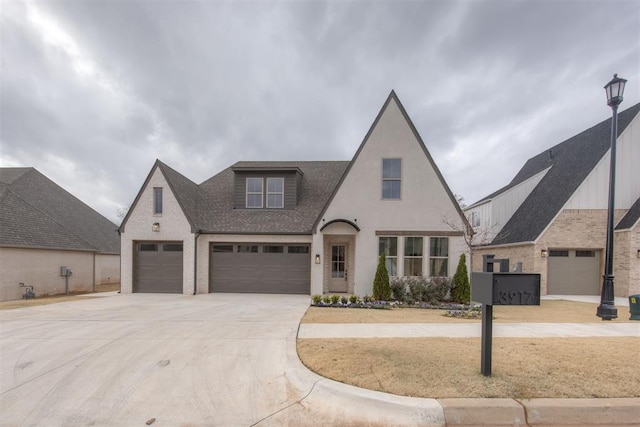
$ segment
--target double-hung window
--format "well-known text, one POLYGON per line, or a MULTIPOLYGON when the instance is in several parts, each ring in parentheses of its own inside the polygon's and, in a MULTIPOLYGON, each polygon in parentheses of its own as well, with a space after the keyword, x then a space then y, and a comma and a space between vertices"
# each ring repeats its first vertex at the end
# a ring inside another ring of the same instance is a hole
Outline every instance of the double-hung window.
POLYGON ((162 187, 154 187, 153 192, 153 214, 158 215, 162 214, 163 210, 163 191, 162 187))
POLYGON ((444 237, 432 237, 430 240, 430 276, 448 276, 448 238, 444 237))
POLYGON ((472 227, 479 227, 480 225, 480 217, 478 212, 472 212, 471 219, 471 223, 472 227))
POLYGON ((423 237, 405 237, 404 254, 404 276, 422 276, 423 256, 423 237))
POLYGON ((401 190, 402 168, 401 159, 398 158, 382 159, 382 200, 399 200, 401 197, 401 190))
POLYGON ((398 276, 397 267, 397 237, 379 237, 379 256, 385 253, 385 263, 389 276, 398 276))
POLYGON ((246 180, 246 208, 263 208, 263 178, 248 177, 246 180))
POLYGON ((284 208, 284 178, 279 178, 267 178, 267 208, 284 208))

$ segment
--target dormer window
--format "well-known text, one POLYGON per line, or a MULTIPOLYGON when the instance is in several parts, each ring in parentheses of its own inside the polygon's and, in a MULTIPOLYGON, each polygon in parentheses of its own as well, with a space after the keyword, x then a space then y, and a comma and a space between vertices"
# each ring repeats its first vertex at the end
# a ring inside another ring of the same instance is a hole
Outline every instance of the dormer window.
POLYGON ((263 179, 261 178, 250 177, 246 179, 246 208, 263 208, 263 179))
POLYGON ((278 162, 271 165, 265 165, 261 162, 241 162, 231 168, 234 174, 233 185, 233 209, 242 209, 289 210, 295 209, 301 197, 301 189, 303 174, 297 166, 283 165, 278 162), (259 163, 256 167, 255 163, 259 163))
POLYGON ((284 208, 284 178, 267 178, 267 208, 284 208))

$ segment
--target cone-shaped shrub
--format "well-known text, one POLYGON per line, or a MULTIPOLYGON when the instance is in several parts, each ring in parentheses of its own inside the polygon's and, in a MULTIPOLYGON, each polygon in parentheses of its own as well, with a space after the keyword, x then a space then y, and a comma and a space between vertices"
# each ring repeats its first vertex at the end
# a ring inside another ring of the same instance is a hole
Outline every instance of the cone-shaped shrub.
POLYGON ((378 264, 374 280, 373 287, 373 295, 375 300, 381 300, 386 301, 390 300, 391 296, 391 291, 388 272, 386 268, 385 258, 385 254, 380 255, 378 264))
POLYGON ((465 254, 461 254, 457 268, 453 280, 453 286, 451 292, 451 299, 455 302, 466 304, 470 304, 470 287, 466 263, 466 258, 465 254))

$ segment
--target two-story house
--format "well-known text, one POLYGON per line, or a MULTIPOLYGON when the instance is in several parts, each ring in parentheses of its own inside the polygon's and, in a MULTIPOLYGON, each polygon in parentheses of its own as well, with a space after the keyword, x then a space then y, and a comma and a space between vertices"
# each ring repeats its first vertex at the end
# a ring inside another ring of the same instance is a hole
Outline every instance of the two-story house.
POLYGON ((385 252, 390 273, 394 276, 452 276, 460 254, 467 250, 461 232, 453 230, 446 222, 456 221, 464 228, 466 221, 456 201, 396 94, 392 91, 351 161, 302 161, 298 162, 240 161, 198 185, 160 161, 156 161, 121 226, 122 292, 171 292, 187 294, 219 292, 292 293, 307 294, 340 293, 371 294, 378 256, 385 252))
MULTIPOLYGON (((499 258, 509 258, 512 264, 521 261, 524 271, 540 273, 542 293, 561 295, 583 294, 596 295, 600 293, 604 268, 610 156, 611 119, 608 119, 556 145, 529 159, 509 184, 464 209, 476 233, 476 241, 482 245, 474 249, 473 270, 481 269, 482 254, 494 254, 499 258)), ((626 296, 640 292, 640 147, 640 104, 636 104, 619 114, 617 144, 614 251, 615 295, 626 296)))

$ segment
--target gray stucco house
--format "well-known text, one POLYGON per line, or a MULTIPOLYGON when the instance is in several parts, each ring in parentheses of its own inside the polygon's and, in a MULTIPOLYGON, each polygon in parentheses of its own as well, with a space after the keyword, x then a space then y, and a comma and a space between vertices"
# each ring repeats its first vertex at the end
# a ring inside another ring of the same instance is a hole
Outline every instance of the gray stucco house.
POLYGON ((121 226, 122 292, 168 292, 188 294, 218 292, 294 293, 304 294, 339 293, 370 294, 378 256, 384 251, 392 276, 449 276, 453 274, 460 254, 467 250, 461 233, 452 229, 442 218, 465 225, 466 219, 396 94, 392 91, 351 161, 240 161, 198 185, 159 160, 154 164, 121 226))
MULTIPOLYGON (((466 208, 465 212, 483 244, 475 249, 473 264, 475 271, 481 268, 481 255, 490 253, 510 259, 512 263, 522 262, 524 271, 541 273, 542 294, 599 294, 604 270, 604 252, 606 233, 610 155, 611 119, 609 118, 529 159, 509 184, 466 208)), ((640 147, 640 103, 619 113, 618 125, 615 209, 614 256, 615 296, 626 296, 640 292, 640 147)))
POLYGON ((68 280, 69 292, 92 292, 97 285, 120 283, 120 241, 117 231, 117 226, 45 176, 34 168, 0 168, 0 301, 20 299, 26 290, 17 286, 20 282, 34 286, 37 296, 66 293, 67 279, 59 274, 62 266, 70 268, 73 274, 68 280))

